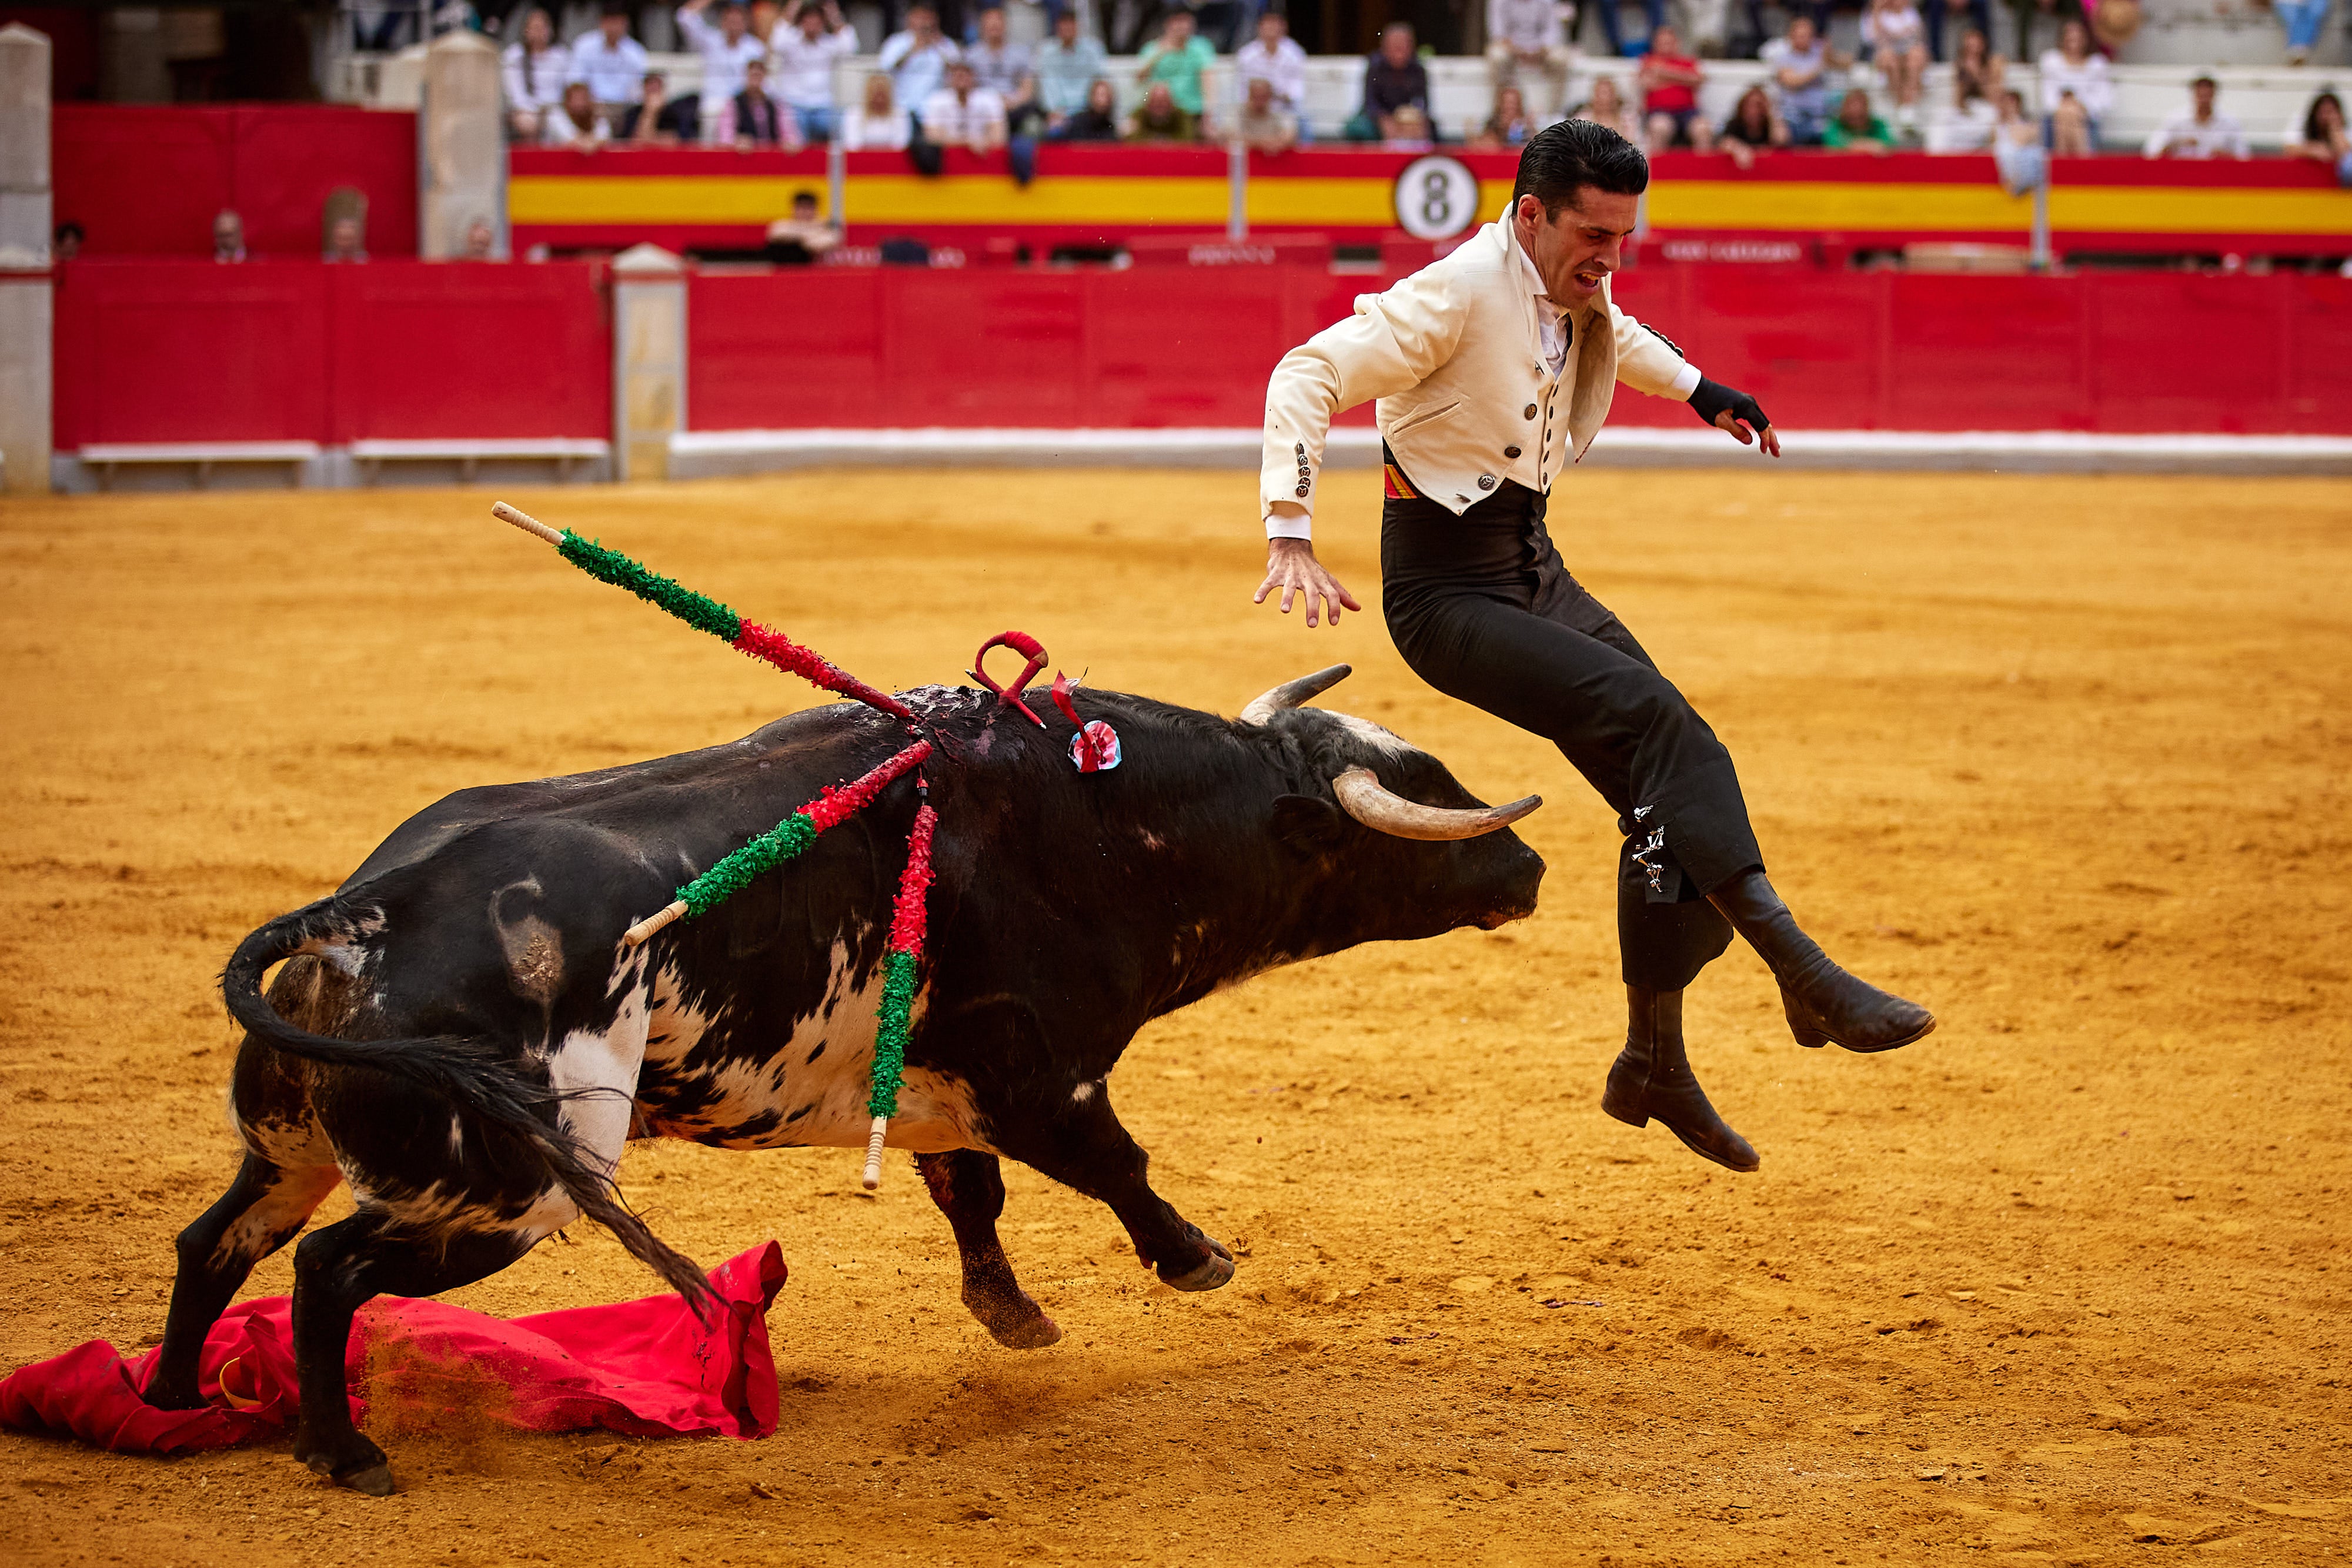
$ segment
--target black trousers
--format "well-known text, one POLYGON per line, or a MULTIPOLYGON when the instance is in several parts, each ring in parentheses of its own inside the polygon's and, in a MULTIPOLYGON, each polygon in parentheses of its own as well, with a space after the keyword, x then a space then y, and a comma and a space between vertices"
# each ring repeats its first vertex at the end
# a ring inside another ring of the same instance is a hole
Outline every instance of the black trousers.
POLYGON ((1420 496, 1387 453, 1388 482, 1381 529, 1384 614, 1392 640, 1409 665, 1434 688, 1554 742, 1619 817, 1618 915, 1623 977, 1628 985, 1680 990, 1728 946, 1733 931, 1704 894, 1763 861, 1727 750, 1620 621, 1569 574, 1544 526, 1547 497, 1507 481, 1460 517, 1420 496))

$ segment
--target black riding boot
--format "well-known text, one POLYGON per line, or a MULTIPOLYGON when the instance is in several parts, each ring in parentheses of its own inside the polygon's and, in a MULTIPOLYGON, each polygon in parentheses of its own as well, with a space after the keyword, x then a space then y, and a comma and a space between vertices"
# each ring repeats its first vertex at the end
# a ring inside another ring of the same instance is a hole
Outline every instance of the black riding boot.
POLYGON ((1737 1172, 1754 1172, 1761 1162, 1751 1145, 1717 1114, 1687 1062, 1682 1030, 1682 990, 1661 991, 1629 985, 1629 1040, 1610 1071, 1601 1103, 1607 1114, 1639 1128, 1655 1117, 1696 1153, 1737 1172))
POLYGON ((1935 1019, 1927 1009, 1862 981, 1835 964, 1797 925, 1791 914, 1759 869, 1744 873, 1713 890, 1708 898, 1766 961, 1780 985, 1787 1019, 1798 1044, 1816 1048, 1831 1040, 1857 1052, 1883 1051, 1913 1043, 1933 1030, 1935 1019))

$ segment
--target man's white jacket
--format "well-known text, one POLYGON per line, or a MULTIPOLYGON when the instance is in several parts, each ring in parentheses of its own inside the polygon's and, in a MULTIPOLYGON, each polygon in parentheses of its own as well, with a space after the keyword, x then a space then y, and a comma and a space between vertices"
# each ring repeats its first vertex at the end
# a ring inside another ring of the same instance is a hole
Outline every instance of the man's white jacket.
POLYGON ((1672 343, 1612 306, 1605 282, 1598 306, 1572 313, 1573 344, 1557 378, 1543 356, 1536 296, 1540 287, 1507 220, 1489 224, 1454 252, 1380 294, 1357 297, 1353 313, 1286 354, 1271 376, 1267 392, 1260 502, 1271 536, 1307 537, 1330 423, 1339 412, 1376 398, 1379 431, 1415 490, 1459 515, 1509 479, 1541 494, 1587 448, 1603 423, 1619 379, 1643 392, 1686 401, 1700 378, 1672 343), (1277 516, 1276 502, 1300 507, 1308 516, 1277 516))

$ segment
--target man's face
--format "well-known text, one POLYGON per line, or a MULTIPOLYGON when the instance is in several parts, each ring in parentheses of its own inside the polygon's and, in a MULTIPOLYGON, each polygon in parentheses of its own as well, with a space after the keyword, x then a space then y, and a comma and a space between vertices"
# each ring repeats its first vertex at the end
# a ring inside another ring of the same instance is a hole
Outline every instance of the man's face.
POLYGON ((599 23, 600 30, 608 47, 615 47, 626 34, 628 24, 626 16, 614 15, 607 15, 601 17, 599 23))
POLYGON ((806 223, 814 221, 817 214, 817 204, 813 196, 800 195, 794 197, 792 208, 793 221, 806 223))
POLYGON ((982 12, 979 21, 979 28, 982 41, 992 48, 1001 47, 1004 39, 1006 24, 1003 13, 1000 10, 992 9, 982 12))
POLYGON ((950 68, 949 80, 952 89, 959 96, 967 95, 972 90, 975 79, 974 73, 969 66, 960 62, 950 68))
POLYGON ((1800 53, 1809 51, 1814 42, 1815 31, 1811 20, 1808 17, 1799 16, 1790 23, 1788 34, 1788 42, 1800 53))
POLYGON ((763 89, 765 74, 763 62, 753 60, 746 63, 745 74, 746 90, 755 96, 763 89))
POLYGON ((1414 38, 1409 28, 1392 27, 1384 34, 1381 42, 1381 51, 1384 58, 1391 67, 1402 68, 1410 62, 1414 51, 1414 38))
POLYGON ((1172 46, 1180 47, 1189 40, 1193 31, 1194 20, 1191 13, 1180 10, 1171 14, 1167 22, 1166 36, 1172 46))
POLYGON ((1258 39, 1271 48, 1284 35, 1286 28, 1286 19, 1282 16, 1269 11, 1262 13, 1258 19, 1256 32, 1258 39))
POLYGON ((918 38, 927 39, 937 31, 937 14, 927 7, 911 7, 907 15, 908 29, 918 38))
POLYGON ((2200 120, 2210 118, 2213 111, 2216 97, 2216 89, 2213 83, 2200 80, 2192 85, 2192 90, 2195 112, 2200 120))
POLYGON ((1633 230, 1639 199, 1633 195, 1606 193, 1590 185, 1578 188, 1576 202, 1562 205, 1554 218, 1546 220, 1541 203, 1532 196, 1520 197, 1514 213, 1518 237, 1544 281, 1549 297, 1559 305, 1575 307, 1597 302, 1606 277, 1622 264, 1622 241, 1633 230))
POLYGON ((824 16, 814 5, 804 5, 798 17, 799 27, 804 37, 813 40, 818 37, 824 25, 824 16))
POLYGON ((740 5, 730 5, 720 13, 720 21, 722 35, 728 42, 732 43, 743 37, 746 26, 746 19, 740 5))
POLYGON ((1679 56, 1679 38, 1671 26, 1662 26, 1654 30, 1650 47, 1653 53, 1666 57, 1679 56))
POLYGON ((1055 39, 1066 47, 1074 45, 1078 34, 1078 19, 1074 10, 1066 9, 1055 19, 1054 29, 1055 39))

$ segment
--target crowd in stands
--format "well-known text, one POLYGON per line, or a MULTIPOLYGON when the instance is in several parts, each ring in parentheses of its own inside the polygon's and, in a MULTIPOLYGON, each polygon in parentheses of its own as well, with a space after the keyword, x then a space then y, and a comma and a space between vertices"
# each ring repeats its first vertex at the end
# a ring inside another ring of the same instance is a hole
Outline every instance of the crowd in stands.
MULTIPOLYGON (((505 69, 509 130, 516 141, 566 147, 693 145, 794 149, 836 140, 850 150, 1010 147, 1023 178, 1038 141, 1181 143, 1225 139, 1273 152, 1313 141, 1306 111, 1307 58, 1276 7, 1258 8, 1232 59, 1234 102, 1212 104, 1203 82, 1220 57, 1191 8, 1169 6, 1128 69, 1115 69, 1076 5, 1047 0, 1052 33, 1034 48, 1010 41, 1002 5, 984 0, 968 14, 956 0, 909 0, 852 105, 835 101, 838 68, 859 47, 837 0, 787 0, 761 37, 740 0, 684 0, 674 14, 678 37, 701 58, 699 92, 675 96, 631 32, 632 5, 606 0, 597 26, 563 43, 544 9, 528 5, 509 19, 505 69), (961 35, 941 27, 944 3, 961 35)), ((1607 57, 1579 56, 1570 0, 1485 0, 1493 110, 1477 123, 1442 127, 1433 116, 1426 56, 1410 23, 1389 23, 1365 63, 1360 104, 1339 132, 1341 141, 1412 148, 1453 141, 1486 151, 1515 149, 1546 123, 1570 116, 1609 124, 1647 149, 1720 150, 1744 165, 1769 150, 1994 152, 2017 189, 2034 183, 2042 156, 2095 153, 2116 95, 2105 47, 2092 25, 2116 0, 2086 14, 2078 0, 2015 0, 2017 37, 2055 37, 2036 59, 2032 100, 2005 84, 2007 62, 1990 48, 1992 0, 1862 0, 1857 56, 1833 47, 1825 29, 1827 0, 1793 2, 1777 36, 1767 37, 1761 0, 1746 0, 1765 74, 1718 126, 1700 108, 1709 68, 1666 18, 1664 0, 1642 0, 1649 28, 1627 37, 1617 4, 1601 0, 1607 57), (1948 84, 1930 89, 1929 66, 1948 61, 1948 84)), ((2147 157, 2246 157, 2249 142, 2210 78, 2197 79, 2189 103, 2142 146, 2147 157)), ((2294 152, 2343 163, 2340 104, 2321 91, 2294 152)), ((2325 0, 2270 0, 2306 53, 2325 0)), ((1200 6, 1240 24, 1249 8, 1200 6)))

